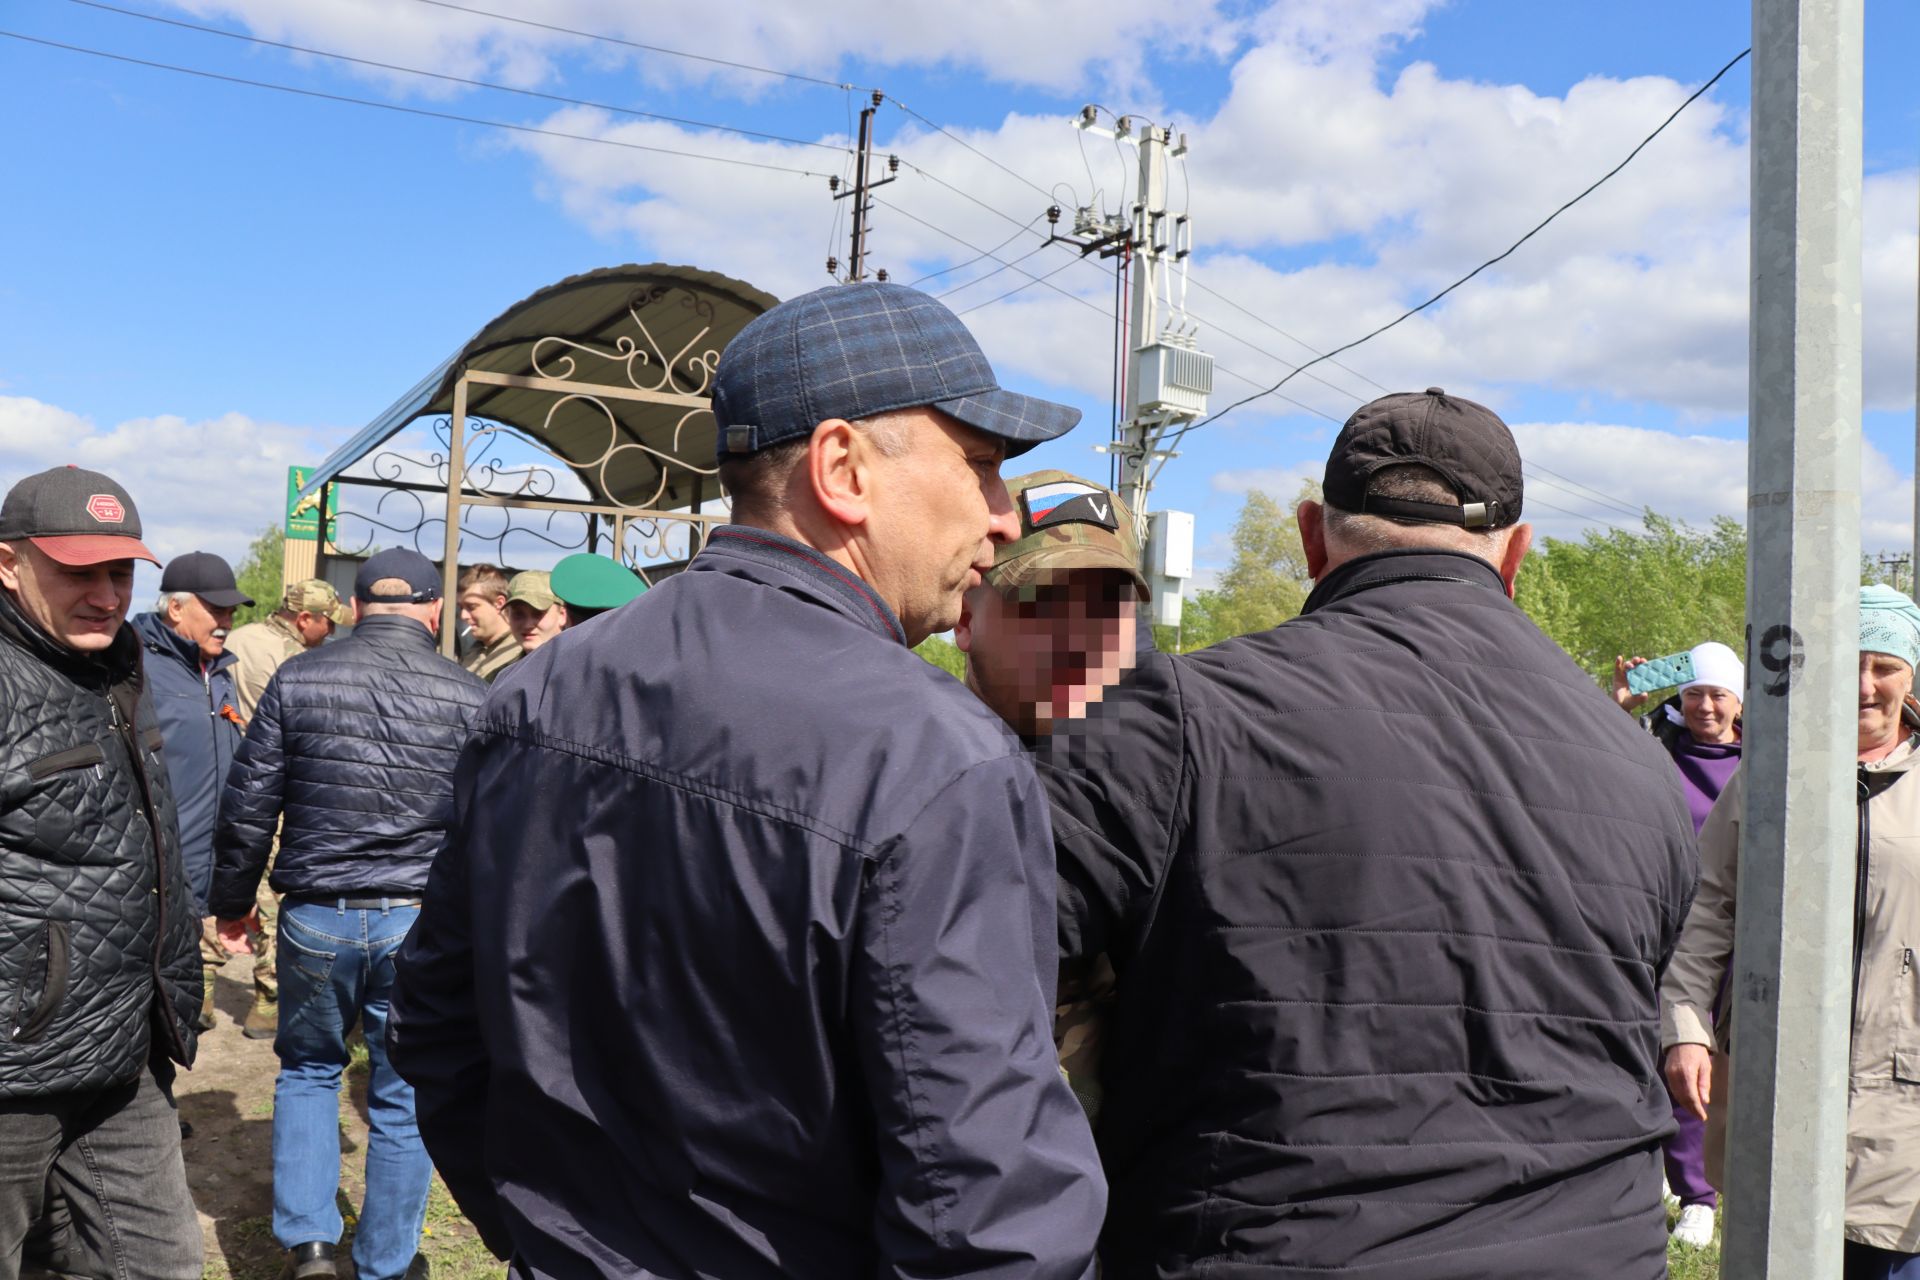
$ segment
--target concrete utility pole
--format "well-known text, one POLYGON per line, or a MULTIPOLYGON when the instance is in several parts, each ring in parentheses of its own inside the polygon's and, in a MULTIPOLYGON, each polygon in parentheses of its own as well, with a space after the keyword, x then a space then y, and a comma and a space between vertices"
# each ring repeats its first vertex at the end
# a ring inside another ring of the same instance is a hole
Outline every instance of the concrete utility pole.
POLYGON ((1728 1277, 1837 1280, 1841 1273, 1848 1087, 1853 891, 1858 820, 1855 801, 1861 372, 1862 0, 1755 0, 1753 7, 1748 636, 1750 691, 1746 704, 1746 806, 1739 858, 1725 1260, 1728 1277))
MULTIPOLYGON (((1142 122, 1136 135, 1134 118, 1120 117, 1111 131, 1098 125, 1098 109, 1088 105, 1074 123, 1079 129, 1137 143, 1138 183, 1130 220, 1118 229, 1133 274, 1126 335, 1125 400, 1118 439, 1111 447, 1118 463, 1118 494, 1133 516, 1145 571, 1154 589, 1153 622, 1176 627, 1180 621, 1182 582, 1192 574, 1192 517, 1178 512, 1148 513, 1150 489, 1157 468, 1172 456, 1158 448, 1166 433, 1204 417, 1212 383, 1213 357, 1198 350, 1183 315, 1162 314, 1161 295, 1173 295, 1174 273, 1192 253, 1191 225, 1186 215, 1173 216, 1167 208, 1168 160, 1185 155, 1187 142, 1164 127, 1142 122)), ((1100 248, 1104 257, 1116 234, 1088 208, 1079 210, 1074 225, 1084 253, 1100 248)))

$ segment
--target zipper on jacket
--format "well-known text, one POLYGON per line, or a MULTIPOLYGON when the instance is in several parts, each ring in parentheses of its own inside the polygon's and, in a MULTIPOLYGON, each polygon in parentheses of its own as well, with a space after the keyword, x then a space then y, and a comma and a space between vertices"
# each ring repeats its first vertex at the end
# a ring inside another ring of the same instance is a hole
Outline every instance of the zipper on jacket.
POLYGON ((1853 921, 1852 983, 1850 1036, 1857 1035, 1860 1009, 1859 998, 1867 915, 1867 895, 1870 864, 1870 793, 1869 775, 1863 767, 1858 772, 1858 806, 1856 870, 1853 921))
POLYGON ((162 843, 163 837, 136 731, 123 714, 120 705, 110 689, 107 698, 113 728, 125 745, 139 790, 155 856, 155 873, 156 929, 151 964, 154 980, 154 995, 163 1016, 158 1018, 173 1048, 176 1061, 185 1062, 188 1056, 184 1041, 176 1024, 177 1016, 169 998, 161 961, 167 933, 166 859, 162 843))

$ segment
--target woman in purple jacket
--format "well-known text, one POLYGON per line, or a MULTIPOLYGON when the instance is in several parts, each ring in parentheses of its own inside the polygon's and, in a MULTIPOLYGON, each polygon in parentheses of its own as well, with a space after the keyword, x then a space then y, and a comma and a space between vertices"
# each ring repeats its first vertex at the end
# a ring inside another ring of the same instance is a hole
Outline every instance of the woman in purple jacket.
MULTIPOLYGON (((1696 834, 1741 760, 1741 692, 1744 687, 1744 666, 1732 649, 1717 642, 1706 642, 1690 650, 1695 677, 1645 717, 1649 729, 1667 749, 1679 771, 1696 834)), ((1693 1247, 1703 1247, 1712 1241, 1717 1196, 1705 1177, 1704 1156, 1705 1124, 1688 1110, 1676 1106, 1674 1113, 1678 1128, 1664 1149, 1668 1185, 1680 1201, 1680 1211, 1672 1233, 1677 1242, 1693 1247)), ((1614 688, 1615 701, 1631 713, 1648 701, 1648 695, 1633 695, 1626 684, 1626 672, 1645 662, 1645 658, 1616 658, 1614 688)))

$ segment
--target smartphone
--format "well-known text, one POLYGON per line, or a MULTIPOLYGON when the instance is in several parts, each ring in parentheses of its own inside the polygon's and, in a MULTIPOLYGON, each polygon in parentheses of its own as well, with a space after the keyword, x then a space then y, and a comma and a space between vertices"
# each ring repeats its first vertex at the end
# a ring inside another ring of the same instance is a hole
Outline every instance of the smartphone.
POLYGON ((1685 651, 1650 660, 1627 671, 1627 683, 1629 691, 1634 694, 1647 694, 1657 690, 1674 687, 1687 683, 1695 677, 1691 653, 1685 651))

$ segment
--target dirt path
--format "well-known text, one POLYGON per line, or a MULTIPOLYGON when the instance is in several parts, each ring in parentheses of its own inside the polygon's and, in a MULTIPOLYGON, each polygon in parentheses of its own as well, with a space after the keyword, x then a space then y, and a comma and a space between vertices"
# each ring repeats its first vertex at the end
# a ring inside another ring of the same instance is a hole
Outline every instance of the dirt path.
MULTIPOLYGON (((280 1274, 283 1253, 271 1233, 273 1085, 279 1064, 269 1040, 247 1040, 239 1029, 252 997, 250 958, 232 958, 217 975, 217 1027, 202 1035, 196 1069, 181 1075, 175 1086, 181 1117, 193 1126, 184 1148, 188 1177, 200 1215, 207 1255, 206 1280, 274 1280, 280 1274)), ((431 1262, 434 1280, 500 1280, 506 1269, 481 1246, 473 1229, 457 1211, 436 1176, 421 1248, 431 1262)), ((345 1257, 363 1191, 362 1166, 367 1130, 365 1116, 365 1061, 363 1048, 357 1049, 341 1111, 343 1213, 350 1225, 341 1249, 341 1275, 352 1274, 345 1257)))

